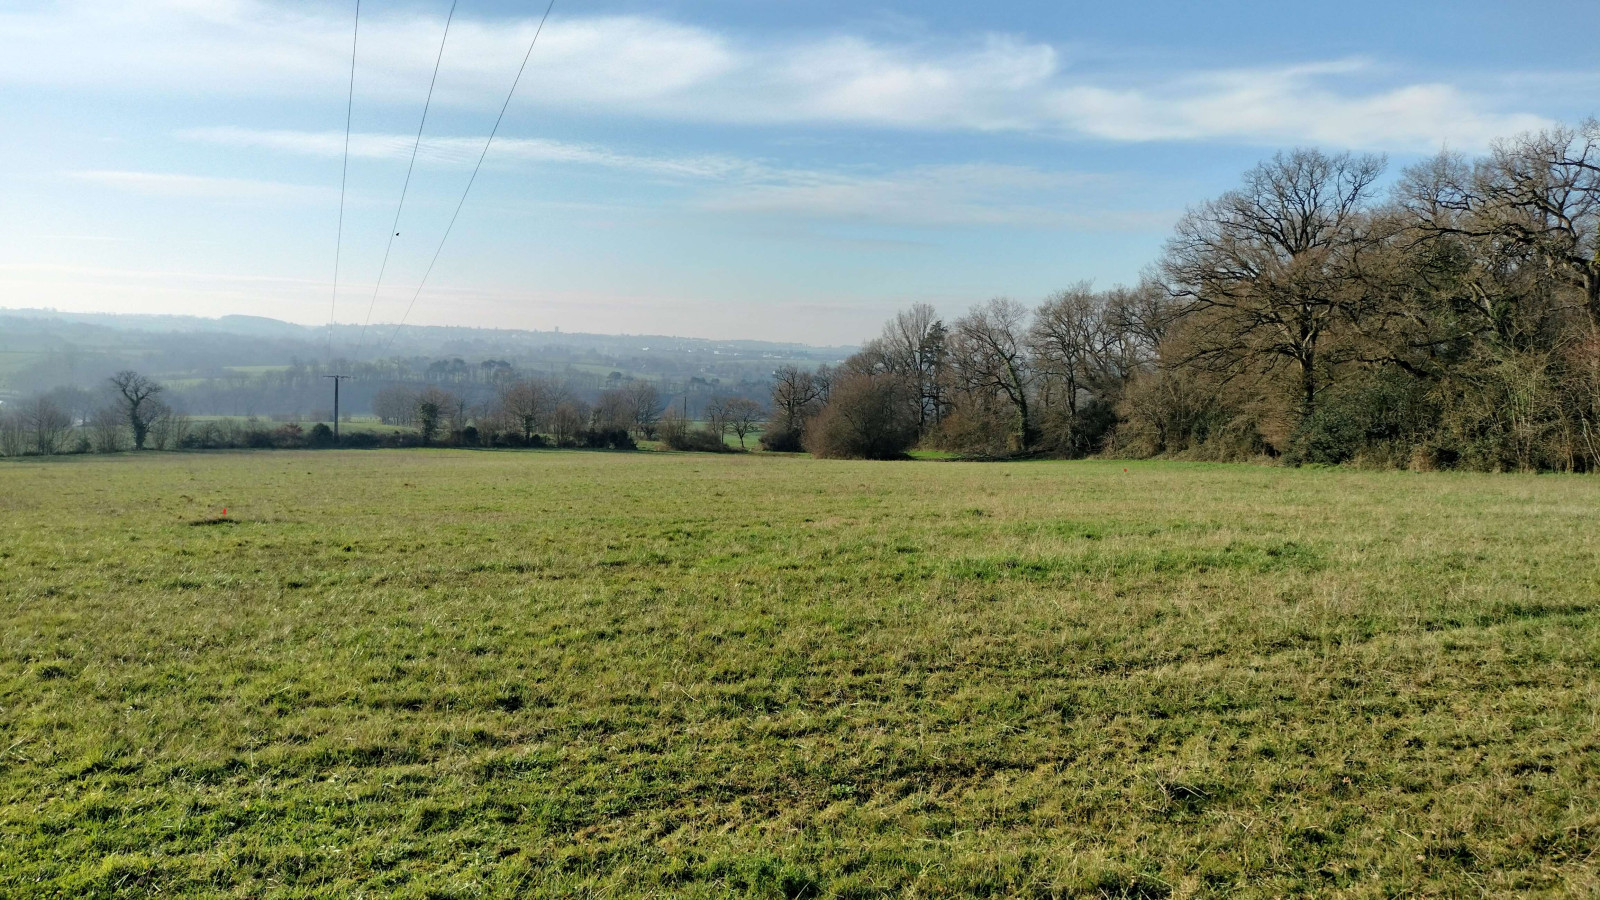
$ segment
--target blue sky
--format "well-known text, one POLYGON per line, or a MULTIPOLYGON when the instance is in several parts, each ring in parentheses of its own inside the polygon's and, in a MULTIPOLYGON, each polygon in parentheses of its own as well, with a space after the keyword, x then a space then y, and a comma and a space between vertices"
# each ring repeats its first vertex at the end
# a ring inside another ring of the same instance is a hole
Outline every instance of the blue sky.
MULTIPOLYGON (((559 0, 484 170, 410 322, 851 343, 871 334, 893 310, 923 300, 952 315, 994 295, 1030 300, 1085 278, 1104 286, 1137 279, 1184 208, 1232 187, 1243 170, 1280 148, 1307 145, 1387 153, 1393 170, 1443 147, 1476 153, 1497 137, 1600 113, 1600 55, 1585 46, 1600 25, 1600 3, 1433 2, 1258 3, 634 2, 559 0)), ((353 2, 245 0, 10 0, 0 12, 0 305, 96 311, 266 315, 316 325, 329 320, 353 2)), ((340 322, 396 321, 410 301, 517 67, 542 3, 460 0, 394 252, 375 304, 373 291, 449 1, 364 0, 342 269, 334 314, 340 322)))

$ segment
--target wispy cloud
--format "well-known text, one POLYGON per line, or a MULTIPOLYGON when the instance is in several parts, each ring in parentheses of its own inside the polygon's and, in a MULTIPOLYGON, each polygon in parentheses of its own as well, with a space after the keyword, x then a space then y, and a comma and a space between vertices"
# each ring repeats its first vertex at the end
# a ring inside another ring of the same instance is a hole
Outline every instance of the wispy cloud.
MULTIPOLYGON (((795 217, 814 220, 935 227, 985 225, 1101 230, 1149 230, 1167 227, 1176 217, 1175 211, 1099 210, 1119 183, 1108 176, 1089 173, 1049 171, 1024 166, 977 163, 916 167, 890 171, 836 171, 778 166, 767 162, 726 156, 652 156, 618 152, 602 146, 533 139, 496 140, 492 154, 497 164, 521 162, 599 167, 674 179, 699 192, 689 205, 706 212, 795 217)), ((343 152, 343 134, 219 127, 184 130, 181 137, 234 147, 249 147, 290 154, 336 157, 343 152)), ((483 146, 484 137, 426 138, 418 157, 442 165, 472 165, 483 146)), ((408 158, 415 136, 359 133, 351 138, 352 156, 379 159, 408 158)))
MULTIPOLYGON (((628 154, 595 145, 540 139, 497 137, 492 148, 492 158, 497 164, 507 161, 584 164, 664 176, 691 178, 713 178, 734 176, 760 169, 757 164, 727 156, 705 155, 675 157, 628 154)), ((236 127, 207 127, 180 130, 177 137, 224 146, 262 149, 293 154, 337 158, 344 153, 344 133, 252 129, 236 127)), ((482 153, 487 136, 459 136, 451 137, 424 137, 417 150, 420 161, 444 165, 471 166, 482 153)), ((411 155, 416 135, 369 133, 351 134, 349 151, 354 158, 404 160, 411 155)))
POLYGON ((1113 209, 1109 204, 1113 181, 1102 175, 1042 171, 1028 167, 985 164, 920 166, 891 173, 850 173, 794 171, 764 181, 718 190, 703 201, 703 207, 713 212, 787 216, 826 221, 867 223, 920 227, 1011 226, 1073 230, 1160 230, 1177 220, 1177 211, 1113 209))
POLYGON ((63 173, 72 179, 132 193, 166 197, 259 203, 310 202, 325 203, 337 196, 337 191, 330 188, 249 179, 229 178, 184 174, 113 170, 86 170, 63 173))
POLYGON ((1415 83, 1358 92, 1340 92, 1339 79, 1370 76, 1375 66, 1359 59, 1314 65, 1193 73, 1144 89, 1122 89, 1094 86, 1073 86, 1056 91, 1049 101, 1069 128, 1099 137, 1123 141, 1244 139, 1268 143, 1305 142, 1337 146, 1406 151, 1436 149, 1442 144, 1480 149, 1494 139, 1548 126, 1550 121, 1535 114, 1491 111, 1487 100, 1445 83, 1415 83))
MULTIPOLYGON (((521 102, 558 107, 584 115, 620 114, 673 120, 753 124, 842 124, 874 128, 1021 132, 1116 141, 1216 140, 1249 143, 1309 142, 1388 150, 1430 150, 1445 142, 1463 149, 1482 147, 1490 138, 1541 126, 1546 120, 1465 85, 1435 78, 1407 78, 1364 60, 1340 59, 1257 69, 1173 69, 1165 72, 1085 71, 1051 44, 991 33, 935 42, 893 42, 848 35, 783 41, 741 38, 710 28, 642 16, 561 16, 547 29, 527 75, 521 102)), ((0 13, 0 83, 219 94, 334 97, 342 87, 350 23, 295 4, 250 0, 67 0, 28 11, 0 13)), ((358 86, 361 103, 414 102, 427 79, 441 21, 408 9, 375 13, 364 23, 358 86)), ((533 21, 457 18, 436 102, 488 109, 497 102, 530 37, 533 21)))

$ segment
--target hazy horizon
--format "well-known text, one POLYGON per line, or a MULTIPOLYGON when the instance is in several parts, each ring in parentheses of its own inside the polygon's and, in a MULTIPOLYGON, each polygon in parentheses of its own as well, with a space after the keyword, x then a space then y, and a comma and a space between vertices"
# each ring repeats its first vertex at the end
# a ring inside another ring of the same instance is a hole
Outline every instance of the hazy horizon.
MULTIPOLYGON (((155 320, 188 319, 225 325, 231 320, 243 319, 307 329, 311 334, 326 333, 328 322, 299 322, 272 316, 243 313, 224 313, 217 315, 201 315, 190 313, 138 312, 122 312, 102 310, 66 310, 44 307, 20 307, 0 306, 0 319, 10 315, 42 320, 82 320, 84 324, 104 324, 114 328, 142 318, 155 320), (111 320, 97 323, 97 319, 111 320)), ((577 337, 664 339, 699 341, 710 343, 743 343, 802 347, 813 350, 838 351, 854 351, 862 342, 840 344, 815 344, 803 341, 766 340, 757 338, 706 338, 693 335, 627 331, 586 331, 557 327, 542 329, 489 325, 419 323, 407 323, 402 333, 432 329, 454 329, 532 334, 556 334, 577 337)), ((373 321, 370 330, 386 334, 396 328, 399 323, 373 321)), ((336 329, 356 329, 362 323, 336 323, 336 329)), ((368 346, 365 356, 383 353, 383 348, 368 346)), ((335 356, 343 355, 345 348, 336 342, 333 348, 335 356)))

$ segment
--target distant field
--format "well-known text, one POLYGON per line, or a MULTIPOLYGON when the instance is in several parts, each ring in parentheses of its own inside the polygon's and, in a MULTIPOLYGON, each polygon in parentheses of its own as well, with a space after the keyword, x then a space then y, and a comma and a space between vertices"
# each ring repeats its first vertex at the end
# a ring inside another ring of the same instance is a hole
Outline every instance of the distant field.
POLYGON ((788 456, 435 451, 175 454, 0 463, 0 896, 470 897, 575 896, 1595 897, 1600 884, 1600 480, 1580 477, 1375 473, 1149 463, 833 463, 788 456))
POLYGON ((36 351, 0 348, 0 376, 6 376, 22 370, 41 359, 45 354, 36 351))
MULTIPOLYGON (((232 422, 241 427, 252 426, 273 431, 288 424, 296 424, 308 430, 320 422, 331 426, 331 419, 316 419, 308 418, 293 422, 284 422, 265 417, 214 415, 196 415, 188 417, 193 424, 232 422)), ((372 416, 357 416, 341 422, 340 427, 342 434, 365 432, 381 434, 404 433, 416 433, 416 427, 389 425, 372 416)))

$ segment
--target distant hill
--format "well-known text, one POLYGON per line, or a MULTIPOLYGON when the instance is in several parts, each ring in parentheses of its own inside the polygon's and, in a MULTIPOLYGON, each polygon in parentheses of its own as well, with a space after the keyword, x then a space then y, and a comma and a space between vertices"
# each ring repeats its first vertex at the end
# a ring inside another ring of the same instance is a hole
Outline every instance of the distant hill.
MULTIPOLYGON (((557 344, 569 347, 648 347, 652 344, 679 349, 696 348, 824 359, 841 359, 857 349, 853 346, 825 346, 752 340, 717 340, 661 335, 603 334, 471 327, 407 325, 397 337, 400 352, 416 351, 434 344, 453 343, 520 346, 557 344)), ((327 330, 324 326, 305 326, 261 316, 231 315, 214 318, 195 316, 64 312, 46 309, 0 307, 0 324, 7 319, 23 319, 98 326, 121 331, 165 333, 213 333, 326 342, 327 330)), ((334 328, 335 352, 341 344, 357 341, 361 328, 354 325, 339 325, 334 328)), ((388 334, 395 325, 374 322, 367 331, 388 334)), ((363 358, 377 355, 369 347, 363 358)))
POLYGON ((363 345, 361 327, 343 324, 332 329, 304 326, 265 317, 236 315, 220 317, 61 312, 41 309, 0 309, 0 393, 18 395, 63 386, 95 384, 117 369, 130 368, 168 379, 210 378, 245 369, 257 370, 313 364, 376 364, 383 360, 403 360, 412 368, 418 360, 461 360, 470 366, 497 359, 525 370, 605 376, 614 371, 624 376, 676 381, 733 384, 765 380, 778 365, 793 364, 809 368, 842 360, 856 349, 748 340, 721 341, 662 335, 615 335, 466 327, 406 326, 389 347, 381 346, 373 334, 390 335, 393 325, 368 328, 363 345))

